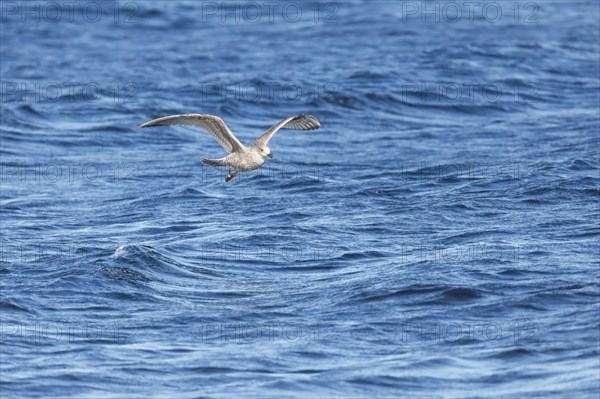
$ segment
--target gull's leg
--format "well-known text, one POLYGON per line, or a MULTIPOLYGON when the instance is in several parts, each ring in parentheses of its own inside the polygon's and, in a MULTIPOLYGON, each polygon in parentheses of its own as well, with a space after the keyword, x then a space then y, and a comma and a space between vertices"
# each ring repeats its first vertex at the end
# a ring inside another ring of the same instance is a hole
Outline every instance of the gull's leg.
POLYGON ((231 168, 229 164, 227 164, 228 170, 228 174, 225 179, 225 182, 229 182, 234 176, 232 176, 231 169, 231 168))

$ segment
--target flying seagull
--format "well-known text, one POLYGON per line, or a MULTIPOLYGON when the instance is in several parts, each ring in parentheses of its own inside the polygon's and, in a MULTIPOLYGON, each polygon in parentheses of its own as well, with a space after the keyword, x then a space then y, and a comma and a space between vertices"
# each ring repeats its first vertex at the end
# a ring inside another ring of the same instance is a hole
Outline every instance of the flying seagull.
POLYGON ((256 170, 264 164, 267 156, 273 158, 268 142, 279 129, 314 130, 321 127, 320 122, 313 116, 304 114, 288 117, 277 123, 261 135, 249 146, 244 146, 234 135, 222 119, 216 116, 204 114, 184 114, 161 117, 142 124, 140 128, 170 125, 196 126, 206 131, 230 154, 224 158, 216 159, 201 159, 204 164, 215 167, 228 166, 228 174, 225 180, 227 182, 234 178, 238 173, 256 170))

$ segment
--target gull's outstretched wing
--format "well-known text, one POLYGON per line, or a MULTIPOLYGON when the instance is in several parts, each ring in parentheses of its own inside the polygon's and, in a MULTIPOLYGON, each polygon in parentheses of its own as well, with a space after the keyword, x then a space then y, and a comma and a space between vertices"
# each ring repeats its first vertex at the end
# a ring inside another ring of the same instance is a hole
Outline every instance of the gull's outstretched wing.
POLYGON ((275 133, 282 128, 300 130, 314 130, 320 128, 321 126, 320 122, 313 116, 306 114, 301 114, 289 117, 284 119, 272 127, 256 139, 252 145, 252 146, 259 147, 266 145, 275 133))
POLYGON ((144 123, 140 127, 142 128, 169 125, 174 125, 193 126, 198 127, 208 132, 224 149, 230 153, 235 152, 244 148, 242 144, 238 140, 230 130, 222 119, 216 116, 204 114, 182 114, 163 117, 144 123))

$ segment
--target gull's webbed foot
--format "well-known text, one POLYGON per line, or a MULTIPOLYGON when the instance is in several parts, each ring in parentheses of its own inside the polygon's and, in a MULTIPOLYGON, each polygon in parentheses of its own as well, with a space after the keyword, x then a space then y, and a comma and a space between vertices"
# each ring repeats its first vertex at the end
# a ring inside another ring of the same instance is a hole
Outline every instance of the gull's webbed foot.
POLYGON ((229 173, 225 179, 225 182, 228 182, 234 178, 237 174, 238 173, 233 173, 229 172, 229 173))

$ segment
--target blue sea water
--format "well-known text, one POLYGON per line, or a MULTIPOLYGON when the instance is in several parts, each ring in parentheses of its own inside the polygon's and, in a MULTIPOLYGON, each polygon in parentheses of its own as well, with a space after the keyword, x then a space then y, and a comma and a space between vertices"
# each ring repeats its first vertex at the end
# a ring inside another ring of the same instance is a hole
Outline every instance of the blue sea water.
POLYGON ((596 1, 480 2, 470 7, 461 2, 342 1, 336 2, 5 2, 1 2, 1 138, 0 397, 110 398, 287 397, 546 397, 597 398, 600 391, 599 176, 600 6, 596 1), (275 157, 261 169, 224 183, 226 171, 203 166, 199 159, 224 157, 224 150, 203 131, 185 127, 137 128, 141 123, 165 115, 194 112, 220 115, 245 144, 285 116, 308 112, 321 120, 322 129, 309 132, 282 130, 269 143, 275 157))

